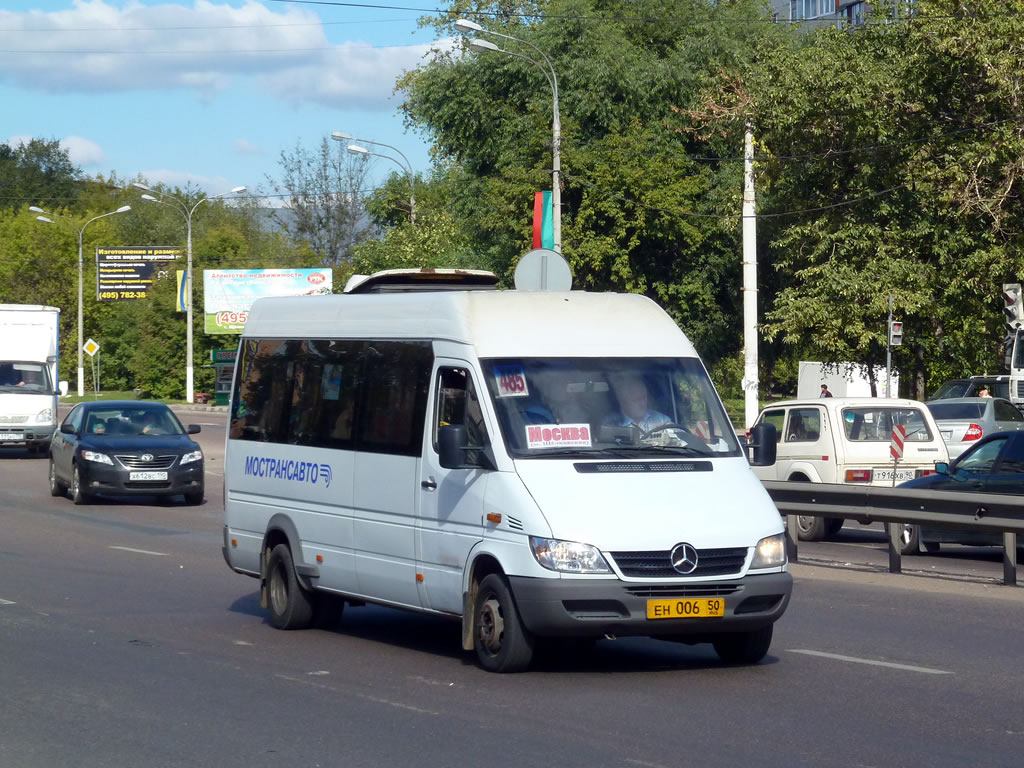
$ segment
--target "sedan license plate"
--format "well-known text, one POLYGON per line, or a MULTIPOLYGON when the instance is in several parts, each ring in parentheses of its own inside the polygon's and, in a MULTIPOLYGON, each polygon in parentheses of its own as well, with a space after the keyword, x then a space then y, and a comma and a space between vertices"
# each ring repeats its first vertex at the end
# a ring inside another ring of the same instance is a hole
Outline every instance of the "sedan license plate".
POLYGON ((725 610, 725 602, 723 598, 692 598, 688 599, 652 599, 647 601, 647 619, 703 618, 724 616, 725 610))
POLYGON ((168 473, 165 471, 131 471, 129 477, 129 481, 166 481, 168 477, 168 473))
MULTIPOLYGON (((893 469, 886 469, 874 468, 872 475, 873 481, 893 482, 893 469)), ((912 469, 902 469, 895 472, 895 482, 899 483, 909 480, 914 479, 916 472, 912 469)))
POLYGON ((22 435, 17 433, 0 433, 0 441, 20 441, 24 439, 22 435))

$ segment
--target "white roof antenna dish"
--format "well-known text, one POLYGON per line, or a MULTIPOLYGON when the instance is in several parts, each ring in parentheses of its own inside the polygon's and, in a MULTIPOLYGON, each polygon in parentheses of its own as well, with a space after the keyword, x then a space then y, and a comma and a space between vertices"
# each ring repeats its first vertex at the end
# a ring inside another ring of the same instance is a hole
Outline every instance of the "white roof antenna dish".
POLYGON ((522 291, 545 291, 566 292, 571 290, 572 282, 572 273, 567 261, 556 251, 549 249, 535 249, 525 254, 516 266, 514 277, 515 289, 522 291))

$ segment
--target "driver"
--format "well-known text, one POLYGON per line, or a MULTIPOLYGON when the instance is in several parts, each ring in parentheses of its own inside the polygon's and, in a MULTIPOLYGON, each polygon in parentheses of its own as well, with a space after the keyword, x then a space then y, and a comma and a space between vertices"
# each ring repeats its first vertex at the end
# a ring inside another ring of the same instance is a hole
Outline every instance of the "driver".
POLYGON ((604 425, 626 427, 635 425, 645 434, 661 426, 671 423, 670 417, 658 411, 649 408, 647 388, 641 375, 634 373, 619 373, 610 376, 610 383, 619 405, 619 413, 611 415, 604 425))

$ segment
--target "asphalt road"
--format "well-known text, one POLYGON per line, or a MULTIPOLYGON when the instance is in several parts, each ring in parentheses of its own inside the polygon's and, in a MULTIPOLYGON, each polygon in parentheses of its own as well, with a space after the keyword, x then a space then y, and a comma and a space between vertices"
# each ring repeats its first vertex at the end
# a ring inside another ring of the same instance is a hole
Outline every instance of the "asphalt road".
POLYGON ((802 545, 793 601, 777 628, 771 654, 757 667, 723 667, 710 648, 639 639, 601 641, 593 649, 551 648, 527 674, 505 676, 484 673, 460 648, 457 624, 376 607, 348 608, 337 628, 284 633, 270 628, 259 606, 256 581, 230 572, 221 556, 223 414, 192 413, 182 420, 204 424, 201 441, 207 454, 207 501, 199 507, 105 501, 81 508, 47 494, 46 462, 8 450, 0 456, 0 767, 65 766, 553 766, 680 768, 715 766, 1018 766, 1024 749, 1024 683, 1019 636, 1024 620, 1024 590, 994 583, 1002 573, 997 552, 967 550, 934 558, 940 576, 891 575, 881 571, 887 559, 880 533, 856 528, 842 533, 843 542, 802 545))

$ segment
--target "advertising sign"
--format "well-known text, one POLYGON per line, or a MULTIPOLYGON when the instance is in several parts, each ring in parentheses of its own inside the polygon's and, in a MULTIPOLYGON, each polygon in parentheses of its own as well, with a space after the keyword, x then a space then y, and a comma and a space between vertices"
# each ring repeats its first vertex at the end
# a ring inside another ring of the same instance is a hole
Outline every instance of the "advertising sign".
POLYGON ((292 296, 330 294, 332 290, 332 270, 327 268, 275 269, 242 269, 204 270, 204 325, 206 334, 240 334, 244 327, 249 309, 255 299, 272 296, 292 296))
POLYGON ((146 298, 149 289, 157 278, 168 273, 167 263, 182 257, 181 248, 171 247, 120 247, 112 248, 96 247, 97 269, 97 301, 131 301, 146 298))

